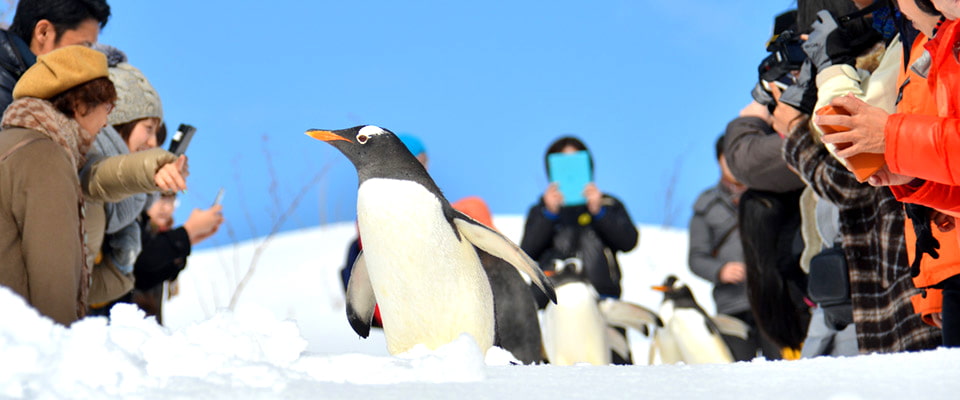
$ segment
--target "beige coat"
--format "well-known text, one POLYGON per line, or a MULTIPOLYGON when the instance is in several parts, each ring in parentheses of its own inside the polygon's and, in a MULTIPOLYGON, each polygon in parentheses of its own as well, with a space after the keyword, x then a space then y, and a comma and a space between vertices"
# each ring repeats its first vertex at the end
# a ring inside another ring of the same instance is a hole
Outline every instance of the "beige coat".
POLYGON ((76 169, 65 150, 47 136, 29 129, 11 128, 0 132, 0 284, 9 288, 20 295, 41 313, 66 326, 78 319, 78 297, 81 272, 84 264, 80 234, 79 182, 76 169))
POLYGON ((154 176, 160 167, 177 159, 173 154, 161 149, 148 150, 106 158, 95 162, 91 168, 85 169, 81 175, 81 181, 86 201, 87 265, 92 265, 91 274, 91 285, 88 304, 95 307, 114 301, 132 290, 134 283, 133 276, 123 274, 109 261, 109 257, 98 257, 103 242, 106 225, 104 202, 118 201, 133 194, 153 192, 159 190, 154 183, 154 176))

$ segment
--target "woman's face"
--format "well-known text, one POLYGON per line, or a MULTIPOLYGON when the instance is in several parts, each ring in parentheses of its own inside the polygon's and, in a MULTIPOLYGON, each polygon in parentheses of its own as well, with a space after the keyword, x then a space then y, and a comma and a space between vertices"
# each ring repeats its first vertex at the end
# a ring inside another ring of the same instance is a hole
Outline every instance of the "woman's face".
POLYGON ((173 222, 172 218, 176 207, 176 197, 172 196, 162 196, 157 201, 152 204, 147 213, 151 220, 155 225, 163 228, 167 228, 171 226, 173 222))
POLYGON ((81 104, 74 109, 74 118, 85 132, 93 138, 100 130, 106 126, 108 114, 113 110, 114 105, 111 103, 102 103, 91 108, 81 104))
POLYGON ((934 5, 946 18, 951 20, 956 19, 960 16, 960 0, 931 0, 934 5))
POLYGON ((155 118, 145 118, 137 122, 127 140, 128 148, 131 153, 145 150, 149 150, 157 147, 157 130, 160 124, 159 120, 155 118))

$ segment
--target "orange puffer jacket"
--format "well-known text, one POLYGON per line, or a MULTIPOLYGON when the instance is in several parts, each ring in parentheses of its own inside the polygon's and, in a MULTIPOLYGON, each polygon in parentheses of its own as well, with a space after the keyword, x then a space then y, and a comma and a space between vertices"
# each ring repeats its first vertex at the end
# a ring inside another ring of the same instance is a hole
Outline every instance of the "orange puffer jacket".
MULTIPOLYGON (((928 255, 922 257, 920 267, 920 275, 913 279, 917 288, 928 288, 921 294, 916 295, 911 298, 915 311, 920 314, 926 323, 933 325, 930 315, 942 311, 942 296, 940 290, 929 288, 949 277, 960 273, 960 245, 958 241, 956 229, 950 232, 941 232, 932 226, 932 235, 940 242, 939 256, 936 260, 928 255)), ((897 113, 924 116, 936 115, 939 111, 930 86, 924 78, 908 67, 901 71, 899 79, 900 95, 901 100, 897 105, 897 113)), ((915 249, 916 236, 912 222, 908 219, 906 224, 905 235, 909 262, 912 264, 916 256, 915 249)), ((922 33, 914 43, 908 65, 912 65, 923 55, 926 38, 922 33)), ((928 192, 938 192, 934 189, 951 190, 949 185, 927 183, 928 192)), ((912 134, 921 135, 925 132, 901 132, 897 136, 903 141, 902 136, 912 134)), ((916 196, 917 192, 913 192, 901 199, 907 202, 916 202, 910 196, 916 196)), ((911 187, 893 188, 894 193, 905 191, 909 192, 911 187)), ((888 144, 888 151, 894 148, 888 144)))

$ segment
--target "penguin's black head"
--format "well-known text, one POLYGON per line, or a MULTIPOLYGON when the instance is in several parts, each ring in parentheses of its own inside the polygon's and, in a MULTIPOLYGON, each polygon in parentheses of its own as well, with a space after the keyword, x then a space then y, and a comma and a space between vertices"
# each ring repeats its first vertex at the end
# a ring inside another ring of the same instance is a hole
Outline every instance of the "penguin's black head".
POLYGON ((308 136, 327 142, 336 148, 347 157, 356 168, 361 180, 373 177, 392 177, 392 175, 406 173, 418 175, 425 175, 425 171, 420 163, 397 136, 389 130, 371 125, 363 125, 341 130, 326 130, 312 129, 305 132, 308 136))
POLYGON ((695 303, 695 300, 692 292, 688 286, 681 281, 674 275, 671 275, 667 277, 662 285, 652 287, 653 290, 659 291, 664 293, 664 301, 669 299, 675 301, 682 300, 680 299, 695 303))
POLYGON ((562 260, 558 259, 554 261, 553 269, 547 273, 555 287, 558 287, 568 283, 589 283, 581 260, 577 258, 569 258, 562 260))

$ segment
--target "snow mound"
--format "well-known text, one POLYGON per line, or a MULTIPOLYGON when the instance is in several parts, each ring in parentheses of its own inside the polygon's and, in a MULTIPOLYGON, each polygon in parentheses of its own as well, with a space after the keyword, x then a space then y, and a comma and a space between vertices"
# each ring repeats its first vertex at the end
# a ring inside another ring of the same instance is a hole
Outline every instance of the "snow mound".
POLYGON ((242 313, 220 311, 208 320, 171 331, 161 326, 133 305, 120 303, 112 309, 110 322, 104 317, 85 318, 66 328, 39 314, 8 288, 0 286, 0 310, 4 310, 4 322, 0 327, 0 398, 125 398, 131 395, 179 386, 195 391, 215 387, 243 387, 273 392, 284 391, 292 381, 301 384, 305 381, 369 384, 388 384, 406 382, 477 382, 485 379, 485 359, 476 342, 467 334, 435 351, 419 346, 397 357, 381 357, 355 354, 324 357, 304 354, 307 344, 294 321, 279 321, 265 308, 246 307, 242 313))

